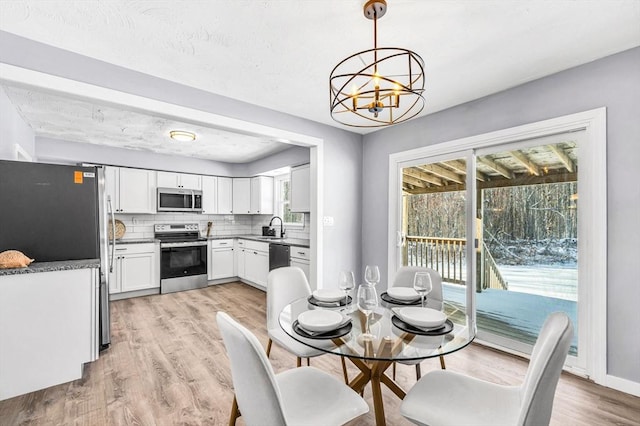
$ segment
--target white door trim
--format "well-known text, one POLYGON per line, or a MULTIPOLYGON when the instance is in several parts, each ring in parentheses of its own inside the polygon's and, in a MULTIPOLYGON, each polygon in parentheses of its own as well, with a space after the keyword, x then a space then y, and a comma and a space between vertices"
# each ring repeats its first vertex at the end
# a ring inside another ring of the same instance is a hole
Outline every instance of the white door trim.
MULTIPOLYGON (((606 116, 606 107, 591 110, 519 126, 432 145, 392 154, 389 158, 389 193, 391 202, 397 200, 400 195, 401 171, 401 163, 417 158, 446 155, 452 153, 458 153, 462 156, 466 150, 476 149, 581 130, 585 131, 584 143, 579 150, 579 164, 590 172, 580 174, 580 186, 589 190, 581 190, 578 202, 580 216, 578 226, 584 236, 588 228, 590 237, 579 239, 579 253, 584 253, 584 261, 579 262, 579 275, 588 297, 588 309, 591 313, 588 318, 587 327, 590 331, 587 342, 586 374, 599 384, 618 383, 614 380, 608 380, 607 370, 607 229, 606 116)), ((389 246, 388 270, 391 277, 396 268, 395 247, 397 225, 400 213, 398 209, 401 203, 389 202, 388 238, 389 246)))

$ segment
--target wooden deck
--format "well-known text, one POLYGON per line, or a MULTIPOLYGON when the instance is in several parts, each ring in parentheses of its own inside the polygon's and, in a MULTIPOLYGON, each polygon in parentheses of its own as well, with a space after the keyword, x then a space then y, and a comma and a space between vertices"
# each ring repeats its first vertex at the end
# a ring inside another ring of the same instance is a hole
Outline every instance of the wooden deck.
MULTIPOLYGON (((567 313, 571 319, 575 328, 574 337, 570 349, 570 354, 577 355, 577 332, 579 324, 577 322, 577 302, 568 300, 519 292, 492 289, 488 289, 480 293, 476 293, 476 307, 478 328, 489 332, 524 342, 533 345, 547 316, 553 312, 562 311, 567 313)), ((446 300, 462 309, 466 306, 465 287, 454 284, 444 284, 443 293, 446 300)))

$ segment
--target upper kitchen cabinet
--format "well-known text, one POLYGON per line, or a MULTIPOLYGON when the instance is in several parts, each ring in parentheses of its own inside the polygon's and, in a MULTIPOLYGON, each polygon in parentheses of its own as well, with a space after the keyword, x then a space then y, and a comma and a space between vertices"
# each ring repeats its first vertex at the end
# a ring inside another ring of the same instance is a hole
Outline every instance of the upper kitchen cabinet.
POLYGON ((202 214, 218 214, 218 178, 214 176, 202 176, 202 214))
POLYGON ((159 171, 157 173, 157 186, 164 188, 176 188, 185 189, 202 190, 202 176, 198 175, 159 171))
POLYGON ((291 175, 290 188, 291 192, 290 197, 290 208, 291 212, 310 212, 310 168, 309 164, 291 168, 291 175))
POLYGON ((111 200, 111 209, 116 213, 137 213, 149 214, 156 213, 156 207, 155 203, 156 195, 156 172, 148 170, 114 167, 105 167, 105 189, 111 200))
POLYGON ((259 176, 251 178, 251 190, 250 213, 253 214, 273 214, 274 208, 274 186, 272 177, 264 176, 259 176))
POLYGON ((233 208, 232 210, 233 214, 251 214, 251 178, 233 178, 233 208))
POLYGON ((233 195, 232 178, 224 177, 217 177, 217 214, 233 214, 233 195))

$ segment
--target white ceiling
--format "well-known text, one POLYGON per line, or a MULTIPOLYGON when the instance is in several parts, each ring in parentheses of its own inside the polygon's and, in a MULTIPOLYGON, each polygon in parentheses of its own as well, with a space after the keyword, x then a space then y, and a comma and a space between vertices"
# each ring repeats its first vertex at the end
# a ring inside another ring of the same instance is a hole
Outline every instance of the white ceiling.
MULTIPOLYGON (((172 0, 126 1, 25 1, 0 1, 0 29, 34 40, 128 68, 225 96, 353 131, 332 121, 329 114, 328 77, 333 67, 346 56, 373 47, 372 22, 363 17, 360 0, 278 0, 268 1, 236 0, 176 1, 172 0)), ((426 62, 426 105, 424 115, 475 99, 621 51, 640 45, 640 0, 581 1, 514 0, 388 0, 388 12, 378 23, 379 46, 404 47, 419 53, 426 62)), ((27 105, 43 97, 14 94, 10 97, 37 132, 88 133, 83 129, 73 129, 74 119, 61 119, 65 127, 49 130, 41 115, 56 112, 43 101, 39 113, 26 114, 27 105)), ((99 126, 92 120, 81 120, 84 126, 98 126, 97 135, 91 142, 98 143, 108 132, 121 132, 118 126, 108 129, 106 116, 99 126)), ((128 141, 130 146, 152 145, 158 149, 157 142, 135 137, 128 141)), ((155 123, 157 129, 166 130, 165 124, 155 123)), ((137 125, 129 121, 130 129, 137 125)))

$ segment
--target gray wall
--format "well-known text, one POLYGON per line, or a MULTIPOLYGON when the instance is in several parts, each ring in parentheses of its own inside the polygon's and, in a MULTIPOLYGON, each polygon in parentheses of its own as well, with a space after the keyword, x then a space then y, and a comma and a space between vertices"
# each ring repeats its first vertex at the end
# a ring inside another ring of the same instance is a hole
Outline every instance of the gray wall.
POLYGON ((24 122, 2 88, 0 86, 0 130, 0 159, 16 160, 14 144, 18 144, 35 160, 35 150, 34 133, 30 127, 24 122))
POLYGON ((334 218, 335 226, 325 228, 323 245, 325 286, 336 287, 340 268, 358 270, 361 263, 361 203, 360 190, 362 182, 362 139, 360 135, 289 115, 220 96, 119 67, 0 31, 0 62, 18 66, 96 85, 242 120, 249 120, 256 123, 323 139, 325 168, 324 179, 324 214, 334 218))
POLYGON ((387 251, 388 197, 388 162, 390 154, 406 150, 602 107, 607 107, 608 231, 608 268, 607 272, 608 316, 608 373, 640 384, 640 333, 636 330, 640 320, 640 288, 637 269, 640 256, 640 142, 640 47, 541 79, 527 84, 394 127, 364 136, 363 203, 363 261, 383 265, 382 276, 386 276, 387 251))

